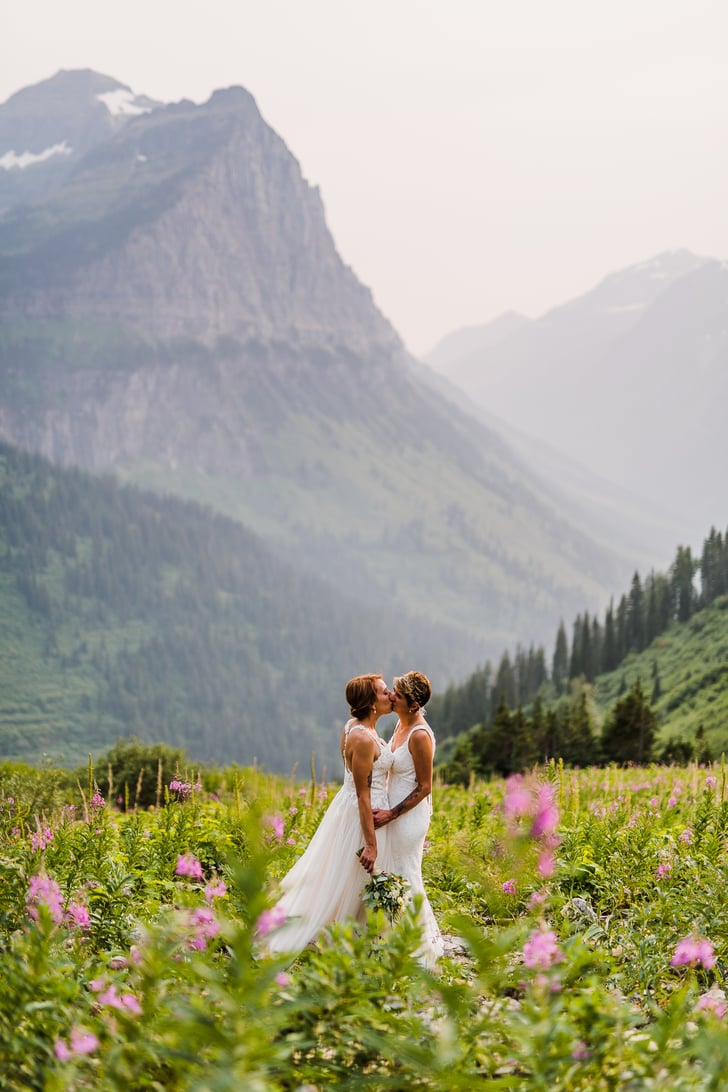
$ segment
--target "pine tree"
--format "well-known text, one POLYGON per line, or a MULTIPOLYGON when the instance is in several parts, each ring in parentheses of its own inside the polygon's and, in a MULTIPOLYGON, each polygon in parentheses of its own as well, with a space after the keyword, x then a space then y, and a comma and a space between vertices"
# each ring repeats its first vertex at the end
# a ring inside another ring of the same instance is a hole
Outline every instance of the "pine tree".
POLYGON ((657 729, 657 720, 642 691, 641 681, 638 679, 625 696, 616 702, 605 723, 601 740, 601 748, 604 759, 609 762, 643 764, 650 760, 657 729))
POLYGON ((568 679, 569 663, 568 641, 563 619, 559 626, 556 639, 552 663, 552 681, 557 694, 562 691, 568 679))

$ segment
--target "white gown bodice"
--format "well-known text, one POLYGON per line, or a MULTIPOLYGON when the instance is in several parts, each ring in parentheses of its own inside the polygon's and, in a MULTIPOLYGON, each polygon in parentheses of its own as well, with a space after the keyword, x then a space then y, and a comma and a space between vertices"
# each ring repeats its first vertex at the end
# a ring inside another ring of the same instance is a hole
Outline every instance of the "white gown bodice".
MULTIPOLYGON (((371 807, 385 809, 389 807, 388 779, 394 761, 394 757, 387 743, 377 736, 376 741, 379 747, 379 755, 374 762, 371 778, 371 807)), ((342 789, 350 797, 355 805, 357 804, 356 790, 352 773, 345 764, 344 781, 342 789)), ((348 740, 349 731, 359 722, 352 719, 345 725, 345 740, 348 740)))

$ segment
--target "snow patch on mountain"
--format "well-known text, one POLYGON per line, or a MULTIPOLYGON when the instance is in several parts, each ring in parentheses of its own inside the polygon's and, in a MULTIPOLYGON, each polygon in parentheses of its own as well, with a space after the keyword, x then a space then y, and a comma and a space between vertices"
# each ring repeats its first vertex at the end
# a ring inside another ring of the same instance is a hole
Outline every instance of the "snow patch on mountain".
POLYGON ((135 116, 151 112, 152 107, 140 104, 137 97, 127 88, 119 88, 114 90, 97 94, 96 98, 105 106, 112 116, 135 116))
POLYGON ((72 149, 65 140, 46 149, 40 153, 25 151, 19 154, 12 150, 0 157, 0 168, 6 170, 23 169, 59 155, 71 155, 72 149))

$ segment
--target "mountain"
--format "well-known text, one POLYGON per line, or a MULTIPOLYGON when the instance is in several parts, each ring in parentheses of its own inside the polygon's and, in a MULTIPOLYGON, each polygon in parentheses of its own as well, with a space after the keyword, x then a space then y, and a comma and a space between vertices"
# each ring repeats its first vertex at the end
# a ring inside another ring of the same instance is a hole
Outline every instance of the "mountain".
POLYGON ((0 106, 0 212, 18 203, 31 203, 54 193, 70 175, 81 158, 98 143, 105 140, 131 117, 154 109, 158 104, 145 96, 137 96, 126 86, 113 79, 88 70, 59 71, 54 77, 18 92, 0 106))
POLYGON ((722 524, 728 515, 723 469, 728 462, 728 437, 721 421, 728 394, 728 263, 696 256, 684 250, 668 252, 604 278, 593 290, 457 360, 448 359, 442 372, 473 401, 512 426, 560 450, 599 475, 681 517, 684 530, 697 537, 707 524, 722 524))
POLYGON ((488 323, 459 329, 447 335, 422 359, 434 369, 446 373, 463 359, 468 358, 501 341, 514 332, 528 325, 531 320, 525 316, 513 311, 507 311, 488 323))
POLYGON ((112 478, 64 468, 0 443, 0 757, 40 762, 45 753, 70 765, 102 753, 121 735, 182 746, 194 760, 251 765, 255 758, 273 771, 288 773, 296 763, 306 769, 315 751, 319 776, 324 765, 334 777, 340 771, 339 733, 347 714, 343 686, 350 675, 367 670, 401 671, 432 656, 434 649, 457 645, 459 636, 447 627, 416 625, 402 611, 393 617, 377 601, 365 606, 336 593, 326 582, 297 571, 272 555, 267 545, 236 522, 191 503, 120 486, 112 478))
POLYGON ((56 462, 116 473, 143 485, 202 501, 248 525, 280 557, 306 571, 319 573, 350 598, 409 618, 415 626, 442 625, 458 636, 427 661, 431 670, 460 674, 513 639, 549 635, 559 617, 603 600, 628 575, 625 560, 566 518, 540 481, 492 429, 461 412, 416 378, 399 337, 334 247, 318 190, 307 183, 288 148, 263 120, 251 95, 239 87, 217 92, 201 107, 185 101, 132 117, 84 156, 60 188, 41 203, 11 208, 0 221, 0 436, 24 449, 41 452, 56 462))

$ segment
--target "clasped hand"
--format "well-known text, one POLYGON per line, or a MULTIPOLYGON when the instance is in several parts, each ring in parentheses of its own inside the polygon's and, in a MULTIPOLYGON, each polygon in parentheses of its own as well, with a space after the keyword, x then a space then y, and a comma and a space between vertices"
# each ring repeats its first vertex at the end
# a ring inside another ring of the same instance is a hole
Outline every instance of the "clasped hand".
POLYGON ((392 817, 392 813, 390 809, 372 809, 372 813, 375 830, 385 825, 391 821, 392 817))

